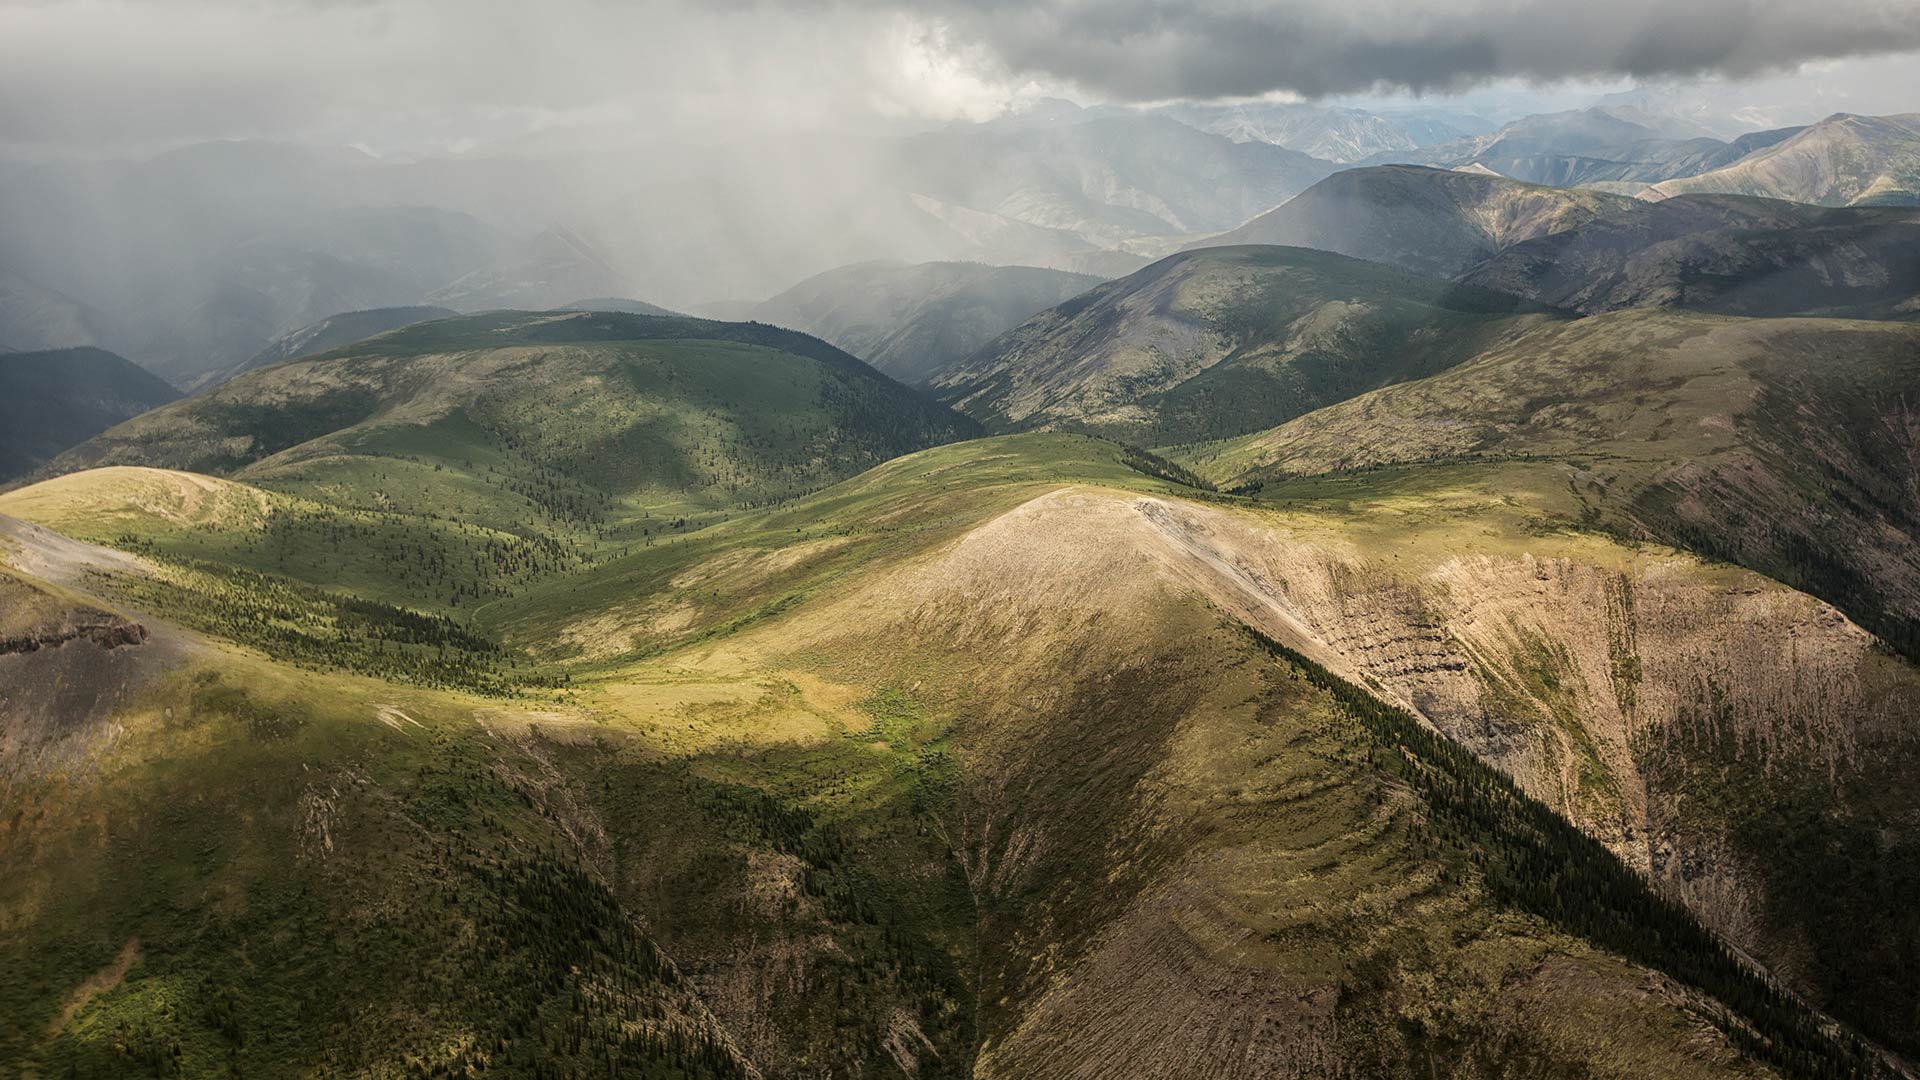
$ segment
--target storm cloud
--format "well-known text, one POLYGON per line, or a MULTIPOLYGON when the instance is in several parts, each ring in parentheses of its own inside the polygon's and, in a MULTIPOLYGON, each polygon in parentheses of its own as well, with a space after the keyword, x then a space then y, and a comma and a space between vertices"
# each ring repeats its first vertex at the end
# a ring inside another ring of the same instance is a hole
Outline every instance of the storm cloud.
POLYGON ((1050 76, 1117 99, 1215 98, 1285 91, 1307 96, 1390 89, 1449 92, 1503 76, 1546 81, 1575 78, 1751 75, 1814 60, 1920 49, 1920 5, 1908 0, 1618 0, 1273 0, 925 0, 919 10, 945 22, 959 39, 977 43, 1012 72, 1050 76))
POLYGON ((1920 2, 1890 0, 1276 0, 563 0, 0 0, 0 148, 135 149, 208 138, 258 136, 363 144, 378 150, 439 150, 551 128, 597 124, 667 133, 840 130, 866 119, 984 119, 1017 98, 1056 94, 1109 103, 1238 96, 1458 91, 1491 81, 1551 82, 1706 74, 1740 76, 1816 61, 1920 49, 1920 2))

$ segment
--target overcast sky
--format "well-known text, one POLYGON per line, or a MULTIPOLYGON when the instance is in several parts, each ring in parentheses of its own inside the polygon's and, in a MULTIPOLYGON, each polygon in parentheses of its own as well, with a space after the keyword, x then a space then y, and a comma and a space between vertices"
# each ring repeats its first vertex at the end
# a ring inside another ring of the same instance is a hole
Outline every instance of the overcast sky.
POLYGON ((30 152, 123 152, 226 136, 357 143, 385 152, 438 150, 564 125, 618 125, 670 133, 858 128, 880 123, 985 118, 1018 101, 1048 95, 1114 102, 1277 95, 1447 98, 1483 87, 1540 86, 1545 100, 1652 79, 1763 80, 1754 93, 1829 111, 1920 111, 1920 3, 1915 0, 880 0, 714 0, 540 0, 0 0, 0 145, 30 152))

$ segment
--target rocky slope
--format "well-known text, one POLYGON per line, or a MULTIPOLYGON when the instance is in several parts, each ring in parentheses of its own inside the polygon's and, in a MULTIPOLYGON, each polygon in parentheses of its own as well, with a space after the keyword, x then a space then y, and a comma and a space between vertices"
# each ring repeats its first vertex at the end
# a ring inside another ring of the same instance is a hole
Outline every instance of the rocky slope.
POLYGON ((1920 557, 1910 540, 1920 519, 1920 466, 1913 409, 1905 394, 1920 356, 1920 329, 1911 324, 1802 319, 1756 320, 1632 310, 1541 328, 1437 376, 1368 394, 1203 454, 1205 468, 1224 483, 1448 459, 1540 457, 1566 462, 1578 471, 1569 488, 1578 512, 1600 522, 1742 563, 1824 597, 1913 657, 1920 641, 1920 557))
MULTIPOLYGON (((1408 706, 1586 828, 1733 942, 1821 1002, 1909 1049, 1917 986, 1898 967, 1920 944, 1920 927, 1900 911, 1889 885, 1920 868, 1920 804, 1891 779, 1920 753, 1910 721, 1920 707, 1920 674, 1830 607, 1749 574, 1709 571, 1683 555, 1590 547, 1580 555, 1543 556, 1517 549, 1464 554, 1425 541, 1469 524, 1439 503, 1382 528, 1400 540, 1378 545, 1307 508, 1267 522, 1146 499, 1125 506, 1059 498, 1049 507, 1057 518, 1070 506, 1117 519, 1100 531, 1104 568, 1127 562, 1116 536, 1151 537, 1150 563, 1224 610, 1408 706), (1889 831, 1868 853, 1854 820, 1873 820, 1889 831)), ((1469 527, 1485 529, 1489 518, 1475 513, 1469 527)))
POLYGON ((182 663, 197 648, 192 638, 173 628, 131 615, 85 591, 103 573, 143 573, 141 561, 120 552, 76 541, 33 524, 0 513, 0 797, 14 796, 38 777, 86 769, 97 760, 103 739, 111 739, 113 716, 139 701, 157 680, 182 663))

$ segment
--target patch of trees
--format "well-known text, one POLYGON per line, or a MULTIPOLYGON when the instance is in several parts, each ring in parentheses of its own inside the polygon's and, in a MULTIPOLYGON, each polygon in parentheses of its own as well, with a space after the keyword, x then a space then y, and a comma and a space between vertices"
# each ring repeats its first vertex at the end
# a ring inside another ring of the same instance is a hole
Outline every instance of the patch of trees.
POLYGON ((1142 474, 1184 486, 1206 491, 1217 491, 1214 486, 1179 464, 1140 448, 1124 444, 1120 461, 1126 467, 1142 474))
POLYGON ((566 677, 541 670, 503 649, 496 641, 446 616, 421 612, 365 598, 337 594, 270 575, 199 561, 149 556, 175 572, 158 578, 116 575, 102 579, 105 588, 162 611, 197 630, 259 649, 272 657, 311 669, 342 671, 434 688, 457 689, 493 696, 509 696, 527 689, 560 687, 566 677))

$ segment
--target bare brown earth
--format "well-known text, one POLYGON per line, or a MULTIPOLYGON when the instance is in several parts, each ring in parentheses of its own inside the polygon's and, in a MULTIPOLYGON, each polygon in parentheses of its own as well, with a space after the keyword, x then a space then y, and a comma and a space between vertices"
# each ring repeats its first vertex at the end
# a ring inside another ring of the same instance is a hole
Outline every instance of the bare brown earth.
POLYGON ((127 973, 141 957, 141 946, 138 938, 129 938, 111 962, 80 985, 69 995, 54 1023, 49 1026, 48 1037, 54 1036, 95 997, 119 986, 127 973))
POLYGON ((155 678, 181 662, 195 646, 187 634, 153 620, 120 612, 85 592, 90 570, 140 571, 137 557, 74 540, 32 524, 0 514, 0 791, 23 776, 80 766, 111 741, 115 729, 110 717, 155 678))
POLYGON ((1733 1066, 1736 1055, 1688 1014, 1688 994, 1664 980, 1496 919, 1390 840, 1416 810, 1399 795, 1358 782, 1310 719, 1292 719, 1230 628, 1244 622, 1416 709, 1597 834, 1742 946, 1767 959, 1788 959, 1751 917, 1764 883, 1722 857, 1720 834, 1691 822, 1645 763, 1651 748, 1683 743, 1709 725, 1760 762, 1847 772, 1884 740, 1907 740, 1920 682, 1830 607, 1749 574, 1712 572, 1674 553, 1614 569, 1549 558, 1466 556, 1412 571, 1301 538, 1245 514, 1102 490, 1060 489, 986 523, 931 558, 749 639, 773 656, 794 640, 852 662, 835 673, 864 682, 922 674, 913 687, 955 718, 966 793, 949 841, 980 906, 991 969, 982 974, 982 1076, 1367 1076, 1363 1046, 1392 1046, 1394 1037, 1355 1015, 1357 971, 1388 965, 1375 1006, 1401 1016, 1436 1010, 1495 1046, 1596 1062, 1593 1075, 1684 1075, 1733 1066), (1413 927, 1466 926, 1449 941, 1408 942, 1413 927), (907 661, 885 643, 911 639, 922 647, 907 661), (960 689, 948 666, 972 673, 960 689))

